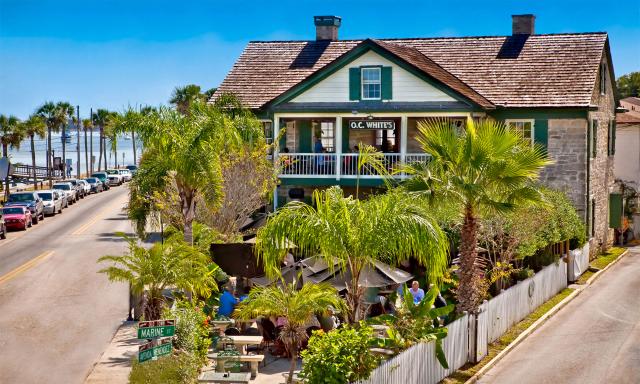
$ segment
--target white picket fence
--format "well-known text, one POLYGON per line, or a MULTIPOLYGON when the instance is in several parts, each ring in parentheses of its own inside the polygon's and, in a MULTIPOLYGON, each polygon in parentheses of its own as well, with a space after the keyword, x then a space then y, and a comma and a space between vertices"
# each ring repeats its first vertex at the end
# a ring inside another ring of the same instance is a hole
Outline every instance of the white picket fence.
POLYGON ((468 361, 468 347, 469 317, 466 315, 447 325, 448 335, 443 341, 443 348, 450 369, 444 369, 435 357, 435 343, 421 343, 413 346, 397 356, 386 361, 373 371, 369 379, 359 383, 362 384, 376 384, 399 383, 405 384, 418 383, 436 383, 455 371, 468 361))
POLYGON ((443 346, 450 369, 443 369, 435 356, 435 343, 422 343, 414 346, 382 364, 374 370, 368 380, 360 382, 360 384, 435 384, 465 364, 468 360, 473 360, 474 348, 476 361, 486 356, 489 344, 496 340, 512 326, 523 319, 541 305, 562 290, 568 286, 568 273, 572 272, 583 273, 589 265, 589 248, 588 244, 581 249, 571 251, 573 257, 569 258, 569 266, 563 259, 544 268, 532 277, 518 283, 481 305, 476 324, 475 316, 465 315, 448 325, 448 335, 443 341, 443 346))
POLYGON ((589 261, 590 253, 589 242, 581 249, 571 250, 569 253, 569 258, 570 262, 568 270, 568 278, 571 282, 575 281, 587 270, 589 266, 589 261))

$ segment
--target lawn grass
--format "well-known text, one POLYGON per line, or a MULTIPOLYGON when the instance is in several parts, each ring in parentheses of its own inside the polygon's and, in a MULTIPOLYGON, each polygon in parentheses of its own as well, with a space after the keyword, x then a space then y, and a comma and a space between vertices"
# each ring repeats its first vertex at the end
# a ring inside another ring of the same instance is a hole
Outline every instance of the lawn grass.
POLYGON ((521 321, 512 327, 496 341, 488 346, 488 355, 478 363, 474 364, 468 363, 451 375, 440 382, 447 384, 458 384, 463 383, 469 379, 512 342, 524 331, 557 304, 569 295, 574 290, 570 288, 566 288, 543 304, 521 321))
MULTIPOLYGON (((595 259, 590 262, 590 266, 600 269, 604 268, 619 257, 625 250, 625 248, 617 247, 611 247, 604 253, 600 255, 595 259)), ((580 276, 580 277, 576 282, 576 284, 585 284, 586 282, 595 272, 590 271, 588 270, 580 276)))

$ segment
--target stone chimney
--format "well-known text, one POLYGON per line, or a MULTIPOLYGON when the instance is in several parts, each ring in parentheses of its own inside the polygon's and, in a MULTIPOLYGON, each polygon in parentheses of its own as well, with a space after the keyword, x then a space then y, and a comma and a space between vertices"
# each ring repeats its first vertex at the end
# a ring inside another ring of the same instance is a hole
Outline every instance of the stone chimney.
POLYGON ((320 41, 323 40, 327 40, 334 41, 338 40, 338 29, 341 24, 341 17, 335 16, 314 16, 314 23, 316 27, 316 40, 320 41))
POLYGON ((535 15, 531 14, 525 14, 521 15, 512 15, 512 35, 533 35, 535 32, 535 15))

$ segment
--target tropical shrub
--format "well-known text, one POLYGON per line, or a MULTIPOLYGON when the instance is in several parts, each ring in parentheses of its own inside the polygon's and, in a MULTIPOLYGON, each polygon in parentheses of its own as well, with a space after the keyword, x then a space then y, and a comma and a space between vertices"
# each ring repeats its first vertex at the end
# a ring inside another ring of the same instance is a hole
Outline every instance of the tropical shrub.
POLYGON ((309 340, 307 349, 302 352, 303 365, 300 375, 311 384, 319 383, 334 384, 344 384, 366 379, 370 376, 371 372, 378 366, 380 358, 372 353, 369 349, 373 339, 373 330, 369 327, 363 326, 358 328, 346 327, 334 330, 326 333, 321 330, 315 331, 309 340))
POLYGON ((193 355, 203 364, 206 362, 206 357, 209 345, 212 343, 209 337, 209 331, 207 325, 207 317, 200 308, 193 303, 185 300, 177 300, 174 309, 168 309, 164 311, 163 318, 176 318, 176 329, 173 344, 175 348, 193 355))
POLYGON ((443 367, 449 368, 442 347, 442 341, 447 335, 447 328, 439 326, 439 319, 449 314, 454 308, 453 304, 438 308, 432 308, 440 291, 435 286, 428 291, 420 303, 414 304, 413 296, 405 285, 402 295, 402 304, 397 310, 395 314, 386 314, 370 319, 370 323, 384 324, 389 327, 386 338, 375 340, 378 346, 393 350, 397 353, 419 342, 427 342, 434 341, 436 356, 443 367))
POLYGON ((175 288, 196 293, 202 297, 207 298, 212 292, 217 290, 217 286, 213 277, 216 267, 211 267, 209 257, 178 238, 167 239, 164 243, 156 243, 148 249, 138 244, 136 239, 119 234, 129 243, 129 253, 121 256, 102 256, 97 262, 111 262, 111 265, 97 272, 106 274, 111 281, 129 282, 132 292, 139 295, 145 295, 143 307, 144 317, 147 321, 159 319, 166 304, 163 294, 164 288, 175 288))
POLYGON ((164 384, 168 383, 183 384, 192 384, 197 383, 197 378, 199 373, 200 363, 197 358, 189 354, 183 353, 180 353, 140 363, 134 358, 132 362, 132 369, 129 375, 129 384, 164 384))

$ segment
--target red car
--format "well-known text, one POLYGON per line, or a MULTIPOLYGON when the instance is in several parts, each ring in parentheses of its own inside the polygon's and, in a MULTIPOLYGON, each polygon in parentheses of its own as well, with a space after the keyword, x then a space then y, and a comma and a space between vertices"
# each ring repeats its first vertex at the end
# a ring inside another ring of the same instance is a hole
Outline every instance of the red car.
POLYGON ((13 206, 11 207, 6 207, 2 209, 2 213, 4 217, 5 224, 7 229, 19 229, 26 230, 27 228, 32 226, 32 216, 30 211, 28 208, 20 206, 13 206))

